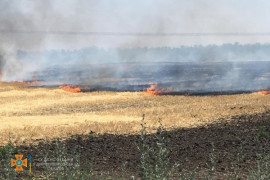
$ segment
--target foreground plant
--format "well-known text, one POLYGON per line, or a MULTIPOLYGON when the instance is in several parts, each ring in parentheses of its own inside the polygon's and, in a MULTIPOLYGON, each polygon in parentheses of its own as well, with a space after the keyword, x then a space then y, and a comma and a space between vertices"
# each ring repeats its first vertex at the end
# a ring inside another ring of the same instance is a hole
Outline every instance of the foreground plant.
POLYGON ((270 178, 270 155, 268 154, 260 154, 259 156, 258 154, 258 159, 256 163, 256 167, 252 170, 250 172, 247 178, 249 180, 269 180, 270 178))
POLYGON ((141 144, 139 146, 139 150, 141 154, 140 170, 139 175, 140 178, 149 180, 154 179, 161 179, 163 180, 168 179, 172 179, 174 173, 176 169, 176 168, 180 165, 171 163, 171 161, 169 157, 169 151, 166 146, 166 138, 164 135, 164 133, 161 119, 159 119, 159 127, 155 135, 155 142, 151 142, 146 133, 146 124, 144 120, 144 115, 143 118, 141 126, 142 127, 140 137, 141 144))
POLYGON ((11 142, 9 142, 6 146, 2 147, 0 147, 0 179, 2 179, 11 180, 16 179, 17 174, 15 170, 10 167, 10 162, 11 158, 14 158, 14 155, 18 153, 18 149, 17 148, 13 146, 11 142))

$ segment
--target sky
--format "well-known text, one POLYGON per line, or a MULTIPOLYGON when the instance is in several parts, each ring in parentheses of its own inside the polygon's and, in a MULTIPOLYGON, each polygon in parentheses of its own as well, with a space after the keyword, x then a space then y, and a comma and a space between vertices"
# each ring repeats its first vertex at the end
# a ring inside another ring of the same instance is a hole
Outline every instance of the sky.
POLYGON ((138 33, 159 33, 163 34, 178 33, 270 33, 270 1, 268 0, 201 0, 84 0, 0 0, 0 46, 6 50, 11 49, 36 50, 45 49, 79 49, 84 47, 95 46, 107 48, 114 47, 126 48, 137 47, 177 47, 185 45, 201 45, 231 43, 238 42, 242 44, 263 43, 270 43, 270 35, 264 36, 260 35, 238 36, 219 35, 213 36, 137 36, 133 34, 128 36, 112 35, 91 35, 81 34, 78 32, 83 32, 138 33), (60 33, 51 33, 54 32, 72 32, 72 34, 60 33))

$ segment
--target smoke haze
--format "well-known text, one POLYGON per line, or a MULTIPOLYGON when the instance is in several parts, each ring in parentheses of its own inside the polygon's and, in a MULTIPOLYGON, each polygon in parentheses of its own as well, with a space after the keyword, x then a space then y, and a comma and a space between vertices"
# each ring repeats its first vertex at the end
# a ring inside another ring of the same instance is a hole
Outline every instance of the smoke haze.
MULTIPOLYGON (((267 43, 270 43, 270 2, 266 0, 253 1, 249 0, 236 1, 232 0, 211 1, 193 0, 189 1, 175 0, 164 1, 158 0, 140 0, 136 1, 118 0, 113 1, 101 0, 34 0, 0 0, 0 70, 5 81, 17 80, 21 78, 28 79, 32 75, 51 70, 55 67, 66 67, 53 69, 58 72, 46 80, 77 82, 75 81, 92 82, 78 77, 72 77, 67 69, 74 66, 80 67, 98 63, 135 63, 134 68, 142 69, 143 63, 162 62, 192 62, 201 63, 207 61, 229 61, 233 62, 244 61, 268 61, 267 43), (236 42, 244 46, 234 51, 236 52, 227 51, 223 44, 236 42), (182 46, 190 47, 180 52, 176 50, 168 51, 158 47, 178 48, 182 46), (80 53, 76 52, 92 46, 100 47, 87 53, 80 53), (260 48, 254 51, 248 44, 256 44, 263 44, 260 48), (135 51, 138 47, 142 48, 146 47, 154 49, 145 52, 135 51), (68 53, 62 58, 60 52, 68 50, 75 53, 68 53), (193 51, 194 45, 202 45, 201 49, 193 51), (208 48, 212 44, 219 45, 221 48, 208 48), (55 53, 44 53, 50 50, 55 50, 55 53), (24 57, 17 52, 25 52, 24 57), (131 51, 122 50, 131 47, 131 51), (106 48, 107 52, 101 49, 106 48), (114 48, 113 52, 110 48, 114 48)), ((112 75, 116 78, 122 78, 128 67, 119 66, 112 75)), ((228 70, 224 79, 237 79, 235 83, 239 80, 239 73, 228 70)), ((164 66, 156 66, 147 74, 151 76, 158 71, 164 73, 164 66)), ((91 74, 91 78, 96 77, 96 79, 109 68, 101 67, 96 74, 91 74)), ((85 77, 89 77, 85 72, 81 72, 85 77)), ((132 73, 136 74, 142 71, 138 70, 132 73)), ((245 82, 251 80, 246 78, 245 82)))
POLYGON ((270 40, 269 36, 206 36, 168 36, 107 36, 99 35, 85 36, 79 32, 102 32, 139 33, 244 33, 270 32, 270 14, 269 12, 270 2, 265 0, 260 0, 256 2, 249 0, 242 1, 225 0, 217 1, 211 0, 206 2, 201 0, 182 1, 172 0, 167 1, 155 0, 139 0, 135 2, 124 0, 117 0, 110 2, 103 0, 59 0, 55 1, 49 0, 23 0, 19 1, 13 0, 0 0, 0 15, 1 31, 1 44, 8 46, 12 46, 16 49, 32 50, 49 49, 78 49, 84 47, 94 46, 103 47, 119 47, 123 48, 138 47, 160 47, 164 46, 177 47, 182 45, 207 44, 218 44, 238 42, 242 44, 249 43, 266 43, 270 40), (54 34, 49 32, 78 32, 70 35, 64 33, 54 34), (30 32, 28 33, 11 33, 13 32, 30 32), (44 32, 42 33, 32 33, 34 32, 44 32))

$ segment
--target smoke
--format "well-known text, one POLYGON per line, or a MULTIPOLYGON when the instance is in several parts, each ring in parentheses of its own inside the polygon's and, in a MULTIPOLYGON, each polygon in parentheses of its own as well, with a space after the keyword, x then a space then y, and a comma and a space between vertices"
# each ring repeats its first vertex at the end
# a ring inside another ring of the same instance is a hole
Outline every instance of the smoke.
POLYGON ((4 61, 2 53, 0 51, 0 73, 2 73, 2 70, 4 65, 4 61))
POLYGON ((24 30, 28 28, 30 29, 37 28, 36 23, 31 16, 31 14, 29 14, 27 5, 29 5, 30 1, 16 1, 0 0, 0 18, 1 30, 3 30, 0 36, 0 70, 3 75, 2 79, 6 81, 17 80, 25 75, 29 69, 25 69, 30 65, 25 64, 22 60, 17 57, 17 51, 22 48, 26 49, 30 49, 34 47, 40 47, 41 43, 43 42, 44 36, 36 36, 34 35, 30 37, 25 35, 17 35, 9 32, 16 30, 24 30))
MULTIPOLYGON (((166 82, 173 79, 188 79, 193 77, 188 73, 181 73, 174 68, 157 64, 145 65, 154 62, 191 62, 202 63, 206 61, 245 61, 250 58, 254 61, 269 59, 267 51, 263 47, 252 54, 252 49, 241 54, 241 50, 237 51, 242 55, 235 56, 235 52, 227 51, 225 46, 215 47, 205 46, 211 44, 219 45, 237 42, 241 44, 270 43, 269 31, 270 27, 269 8, 270 2, 263 0, 258 2, 246 1, 223 0, 219 1, 211 0, 206 2, 201 0, 182 1, 172 0, 167 1, 157 0, 140 0, 136 1, 118 0, 113 1, 99 0, 23 0, 19 1, 13 0, 0 0, 0 72, 4 74, 2 79, 6 81, 17 80, 21 78, 30 79, 32 75, 38 76, 41 80, 68 83, 100 84, 101 78, 105 85, 113 79, 126 79, 126 81, 116 82, 114 86, 143 82, 158 81, 166 82), (187 47, 180 52, 172 48, 181 46, 187 47), (202 45, 201 49, 194 51, 194 45, 202 45), (127 63, 123 65, 110 65, 110 63, 127 63), (88 50, 84 48, 92 46, 99 47, 88 50), (178 71, 176 75, 167 71, 178 71), (92 64, 106 64, 101 66, 92 64), (143 49, 135 49, 139 47, 143 49)), ((235 85, 242 78, 238 71, 227 69, 221 81, 229 84, 228 80, 233 80, 235 85)), ((215 79, 206 79, 200 79, 201 84, 206 83, 211 84, 215 79)), ((179 84, 180 89, 187 88, 190 82, 179 84)), ((246 84, 251 79, 245 79, 246 84)))
POLYGON ((206 2, 201 0, 193 0, 189 1, 177 0, 164 1, 160 0, 139 0, 135 2, 123 0, 117 0, 110 2, 103 0, 59 0, 55 1, 51 0, 22 0, 19 2, 15 0, 0 0, 0 17, 1 27, 6 33, 1 32, 2 44, 11 44, 15 46, 19 49, 29 50, 50 49, 77 49, 88 46, 129 48, 138 47, 178 47, 182 45, 207 44, 218 44, 239 42, 243 44, 246 43, 262 43, 269 42, 269 36, 222 36, 218 35, 212 36, 184 36, 153 36, 150 34, 191 33, 245 33, 268 32, 270 21, 268 17, 269 13, 267 6, 270 2, 261 0, 257 3, 251 2, 246 3, 224 0, 219 1, 211 0, 206 2), (107 32, 90 35, 84 32, 107 32), (147 34, 148 32, 151 36, 138 36, 138 34, 147 34), (114 34, 120 33, 117 35, 110 35, 110 31, 114 34))

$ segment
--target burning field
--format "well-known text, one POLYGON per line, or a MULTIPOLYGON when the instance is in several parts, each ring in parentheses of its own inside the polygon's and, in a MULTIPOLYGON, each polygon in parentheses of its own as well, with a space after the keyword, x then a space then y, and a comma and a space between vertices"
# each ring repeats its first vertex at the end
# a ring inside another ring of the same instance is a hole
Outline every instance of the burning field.
POLYGON ((69 0, 27 1, 5 0, 0 2, 0 175, 0 179, 137 179, 145 180, 196 179, 270 179, 270 54, 269 7, 267 3, 216 1, 115 1, 69 0))
MULTIPOLYGON (((148 154, 149 168, 154 163, 161 162, 162 169, 156 173, 168 173, 164 165, 169 168, 171 163, 179 164, 173 175, 178 178, 184 168, 190 172, 197 168, 196 177, 206 177, 213 167, 209 167, 209 163, 214 163, 216 172, 211 172, 211 177, 218 179, 236 176, 247 177, 249 169, 256 166, 255 162, 259 160, 257 154, 262 154, 270 148, 268 144, 270 109, 270 94, 269 85, 270 79, 269 62, 257 62, 256 68, 252 68, 256 62, 234 64, 228 63, 186 63, 159 64, 155 68, 155 64, 136 65, 132 64, 118 64, 108 65, 110 69, 106 70, 107 65, 101 65, 85 66, 81 68, 55 68, 40 72, 33 72, 26 78, 18 78, 13 81, 3 80, 0 84, 0 159, 2 153, 6 159, 11 160, 6 154, 6 149, 14 146, 19 149, 19 153, 32 156, 36 164, 33 164, 34 177, 44 178, 44 174, 49 173, 49 177, 56 177, 55 168, 60 168, 59 172, 69 175, 70 171, 68 166, 59 166, 46 170, 48 165, 44 166, 45 158, 66 157, 70 156, 78 166, 76 173, 84 174, 88 177, 92 174, 96 175, 108 171, 116 173, 115 177, 119 177, 120 172, 119 168, 125 165, 127 176, 134 174, 139 177, 144 155, 148 154), (92 173, 84 169, 93 163, 92 173), (241 164, 238 157, 239 153, 243 158, 241 164), (144 146, 150 149, 139 149, 144 146), (162 158, 155 161, 151 158, 162 158), (80 159, 74 160, 74 156, 80 159), (65 153, 59 155, 60 151, 65 153)), ((18 173, 22 178, 30 176, 26 173, 18 173)))
POLYGON ((162 89, 158 90, 152 84, 146 91, 136 92, 111 92, 107 91, 85 92, 81 92, 79 87, 28 87, 21 83, 6 83, 2 82, 0 85, 0 139, 1 145, 4 145, 11 141, 18 145, 24 143, 33 143, 46 138, 66 138, 76 134, 88 134, 92 132, 99 134, 109 133, 110 134, 136 134, 140 132, 142 116, 144 116, 148 127, 148 132, 155 132, 158 126, 158 119, 162 119, 163 124, 166 129, 187 128, 203 126, 207 126, 214 123, 226 121, 230 121, 231 117, 242 115, 261 113, 270 110, 270 97, 265 91, 256 93, 229 95, 198 96, 186 95, 177 96, 175 95, 159 95, 159 92, 167 90, 162 89))
MULTIPOLYGON (((109 171, 119 174, 119 168, 126 164, 126 171, 127 175, 136 174, 139 178, 144 155, 148 154, 150 159, 146 160, 151 164, 162 161, 161 166, 174 162, 180 165, 175 172, 175 177, 179 177, 182 170, 186 169, 191 172, 198 167, 197 177, 205 177, 209 168, 209 157, 215 152, 215 158, 210 159, 210 164, 215 160, 215 166, 216 172, 210 176, 219 179, 235 175, 247 178, 250 167, 254 167, 258 159, 257 154, 270 150, 268 144, 270 109, 270 83, 269 62, 215 62, 211 63, 163 63, 159 64, 151 63, 141 64, 125 63, 86 65, 82 67, 73 67, 67 66, 50 68, 39 72, 31 72, 27 76, 8 81, 7 76, 3 74, 0 84, 0 153, 12 145, 19 149, 22 154, 31 154, 35 160, 33 167, 36 177, 44 178, 47 169, 44 165, 38 166, 45 154, 52 158, 56 157, 61 149, 66 149, 64 156, 80 157, 79 169, 75 173, 85 173, 91 175, 84 167, 88 167, 91 162, 94 166, 93 174, 97 175, 104 172, 109 171), (244 157, 241 163, 237 162, 239 153, 244 157), (168 152, 161 158, 159 152, 168 152), (160 158, 163 160, 154 160, 150 158, 160 158), (139 147, 148 146, 148 150, 139 147), (166 142, 158 142, 164 138, 166 142), (148 142, 143 142, 144 137, 148 142), (58 147, 61 142, 63 147, 58 147)), ((52 177, 58 176, 54 172, 49 171, 52 177)), ((164 167, 158 173, 168 172, 164 167)), ((18 174, 24 178, 30 174, 18 174)))

